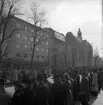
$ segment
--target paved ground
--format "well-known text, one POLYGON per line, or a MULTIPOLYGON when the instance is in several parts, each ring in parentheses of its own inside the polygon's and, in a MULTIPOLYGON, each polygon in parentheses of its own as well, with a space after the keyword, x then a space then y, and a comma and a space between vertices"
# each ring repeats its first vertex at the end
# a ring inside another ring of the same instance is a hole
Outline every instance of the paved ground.
POLYGON ((91 96, 90 99, 89 105, 92 105, 94 103, 97 98, 98 97, 91 96))

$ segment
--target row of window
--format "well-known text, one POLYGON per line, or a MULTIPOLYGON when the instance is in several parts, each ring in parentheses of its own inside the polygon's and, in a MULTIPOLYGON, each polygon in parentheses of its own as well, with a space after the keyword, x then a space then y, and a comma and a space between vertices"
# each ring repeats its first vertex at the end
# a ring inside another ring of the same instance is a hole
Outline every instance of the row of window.
MULTIPOLYGON (((23 35, 23 37, 26 41, 28 39, 27 36, 28 35, 23 35)), ((20 38, 20 33, 16 33, 16 37, 20 38)), ((33 42, 33 37, 29 37, 30 41, 33 42)), ((36 42, 38 42, 39 41, 37 37, 36 42)), ((48 42, 46 42, 46 45, 48 45, 48 42)), ((45 41, 42 41, 43 44, 45 41)))
MULTIPOLYGON (((20 33, 16 33, 15 36, 19 38, 21 37, 21 34, 20 33)), ((28 36, 26 35, 22 35, 25 40, 29 39, 28 38, 28 36)), ((33 37, 29 37, 30 41, 33 41, 33 37)))
MULTIPOLYGON (((25 31, 28 31, 32 33, 34 32, 34 29, 29 27, 30 26, 25 25, 24 27, 25 31)), ((43 34, 43 32, 42 31, 38 31, 35 33, 42 36, 43 34)), ((20 28, 20 24, 18 23, 16 23, 16 28, 20 28)), ((47 37, 48 37, 48 36, 47 35, 47 37)))
MULTIPOLYGON (((36 58, 39 58, 37 59, 42 58, 44 59, 46 57, 42 55, 43 56, 39 55, 36 55, 36 58)), ((29 55, 26 53, 23 54, 24 58, 27 58, 29 55)), ((21 57, 21 53, 16 53, 16 57, 21 57)))
MULTIPOLYGON (((40 51, 40 49, 43 53, 45 50, 44 48, 39 49, 41 48, 37 47, 36 47, 36 51, 40 51)), ((16 46, 18 48, 20 48, 20 43, 17 43, 16 46)), ((25 48, 29 48, 29 46, 28 45, 24 45, 25 48)), ((48 52, 48 49, 46 49, 46 52, 48 52)))
MULTIPOLYGON (((36 47, 36 51, 40 51, 40 49, 43 53, 45 50, 44 48, 39 49, 41 48, 37 47, 36 47)), ((46 49, 46 52, 48 52, 48 49, 46 49)))
MULTIPOLYGON (((26 24, 24 27, 25 31, 35 32, 34 31, 32 28, 28 27, 27 26, 26 24)), ((20 28, 21 27, 19 23, 16 23, 16 28, 20 28)))
POLYGON ((59 48, 57 49, 62 50, 64 49, 64 46, 60 44, 54 44, 53 48, 57 48, 55 49, 59 48))
MULTIPOLYGON (((17 48, 20 48, 20 43, 18 42, 16 43, 16 46, 17 48)), ((27 48, 28 47, 28 45, 24 45, 25 48, 27 48)), ((48 46, 48 42, 45 43, 48 46)), ((44 43, 44 42, 43 42, 44 43)))

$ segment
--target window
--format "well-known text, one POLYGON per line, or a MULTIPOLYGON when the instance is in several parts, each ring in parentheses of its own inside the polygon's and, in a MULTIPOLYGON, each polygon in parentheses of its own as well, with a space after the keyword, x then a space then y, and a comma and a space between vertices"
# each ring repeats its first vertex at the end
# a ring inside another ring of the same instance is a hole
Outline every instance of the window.
POLYGON ((25 48, 27 48, 27 45, 24 45, 25 48))
POLYGON ((43 33, 43 32, 41 32, 40 34, 42 37, 43 33))
POLYGON ((27 40, 27 36, 25 35, 23 36, 25 40, 27 40))
POLYGON ((27 31, 27 26, 25 26, 25 31, 27 31))
POLYGON ((46 38, 48 38, 48 35, 46 35, 46 38))
POLYGON ((44 50, 44 48, 42 48, 42 53, 44 50))
POLYGON ((32 38, 31 36, 30 41, 33 41, 33 37, 32 38))
POLYGON ((26 53, 24 53, 24 58, 27 58, 28 56, 28 54, 26 53))
POLYGON ((39 58, 41 56, 37 55, 36 54, 36 58, 39 58))
POLYGON ((34 30, 30 28, 30 32, 34 32, 34 30))
POLYGON ((39 49, 40 48, 36 47, 36 50, 39 51, 39 49))
POLYGON ((40 32, 38 31, 35 33, 38 35, 40 35, 40 32))
POLYGON ((46 42, 47 47, 48 46, 48 42, 46 42))
POLYGON ((41 57, 44 59, 44 56, 41 57))
POLYGON ((56 44, 56 48, 58 48, 58 44, 56 44))
POLYGON ((48 54, 48 49, 46 51, 48 54))
POLYGON ((39 42, 39 39, 36 38, 36 42, 39 42))
POLYGON ((20 43, 17 42, 16 45, 17 48, 20 48, 20 43))
POLYGON ((20 28, 20 24, 18 23, 16 23, 16 28, 20 28))
POLYGON ((54 47, 55 49, 55 45, 54 43, 54 47))
POLYGON ((16 53, 16 57, 20 57, 20 53, 16 53))
POLYGON ((16 37, 20 38, 20 33, 16 33, 16 37))
POLYGON ((44 44, 44 41, 42 41, 42 44, 44 44))

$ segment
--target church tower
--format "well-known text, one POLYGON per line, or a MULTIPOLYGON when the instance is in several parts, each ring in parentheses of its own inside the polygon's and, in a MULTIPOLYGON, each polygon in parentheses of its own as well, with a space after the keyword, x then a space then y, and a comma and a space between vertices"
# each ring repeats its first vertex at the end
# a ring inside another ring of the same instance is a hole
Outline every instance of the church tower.
POLYGON ((82 33, 79 27, 77 35, 78 39, 82 40, 82 33))

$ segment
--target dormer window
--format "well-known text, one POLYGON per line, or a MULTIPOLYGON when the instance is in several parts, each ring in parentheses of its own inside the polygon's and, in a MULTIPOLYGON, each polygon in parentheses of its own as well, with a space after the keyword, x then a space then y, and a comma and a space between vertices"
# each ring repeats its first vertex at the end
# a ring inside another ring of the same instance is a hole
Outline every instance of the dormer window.
POLYGON ((16 23, 16 28, 20 28, 20 24, 18 23, 16 23))

